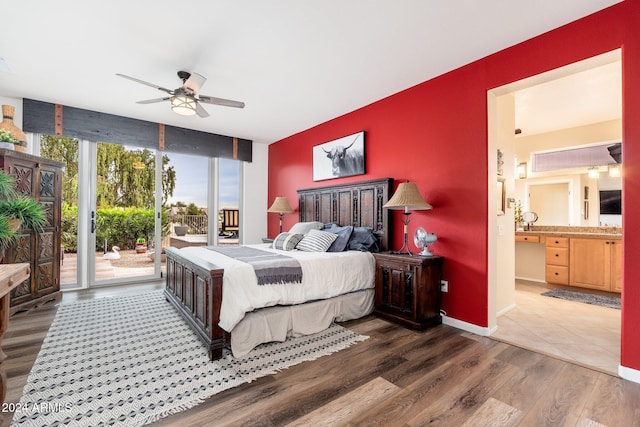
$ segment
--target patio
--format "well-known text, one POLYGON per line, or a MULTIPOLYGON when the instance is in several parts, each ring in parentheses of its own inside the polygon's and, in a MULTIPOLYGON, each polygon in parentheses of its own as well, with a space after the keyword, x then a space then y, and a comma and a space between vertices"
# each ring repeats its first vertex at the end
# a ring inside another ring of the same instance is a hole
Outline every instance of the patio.
MULTIPOLYGON (((138 253, 134 250, 119 250, 120 259, 114 260, 104 259, 102 251, 96 252, 96 281, 105 281, 119 279, 127 277, 133 277, 151 275, 154 273, 154 269, 153 260, 149 253, 138 253)), ((76 288, 77 266, 77 253, 65 253, 61 265, 60 281, 62 290, 67 289, 76 288)), ((205 246, 207 239, 207 235, 186 235, 184 236, 171 236, 169 245, 174 247, 181 248, 188 246, 205 246)), ((233 245, 238 244, 238 238, 219 238, 219 245, 233 245)), ((161 271, 166 273, 166 263, 161 260, 161 271)))

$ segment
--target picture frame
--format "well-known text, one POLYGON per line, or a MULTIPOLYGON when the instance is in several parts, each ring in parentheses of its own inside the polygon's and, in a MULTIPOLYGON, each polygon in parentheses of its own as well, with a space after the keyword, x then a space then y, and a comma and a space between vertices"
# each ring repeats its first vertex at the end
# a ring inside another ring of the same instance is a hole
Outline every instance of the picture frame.
POLYGON ((497 216, 505 215, 506 209, 506 179, 502 177, 497 177, 497 216))
POLYGON ((365 132, 362 131, 317 145, 313 147, 313 181, 318 181, 337 178, 365 174, 365 132))
POLYGON ((501 176, 503 175, 504 159, 504 154, 501 149, 497 149, 497 174, 501 176))

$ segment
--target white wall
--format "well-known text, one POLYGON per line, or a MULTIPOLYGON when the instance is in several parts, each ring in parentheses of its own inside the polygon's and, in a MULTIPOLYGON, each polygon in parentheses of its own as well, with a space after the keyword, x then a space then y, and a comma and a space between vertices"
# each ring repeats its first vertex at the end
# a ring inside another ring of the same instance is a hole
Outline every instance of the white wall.
POLYGON ((241 209, 242 239, 242 244, 250 244, 261 243, 261 238, 267 236, 267 216, 268 202, 267 198, 268 186, 267 176, 268 162, 268 146, 264 144, 259 144, 253 143, 252 162, 244 164, 243 179, 242 185, 243 191, 243 197, 241 209))
MULTIPOLYGON (((514 243, 515 237, 514 206, 507 204, 504 215, 497 216, 497 242, 496 301, 496 312, 501 313, 515 305, 515 252, 514 243)), ((515 99, 511 93, 497 98, 497 118, 498 148, 502 151, 504 156, 503 177, 506 181, 506 199, 512 198, 514 194, 515 164, 515 99)))

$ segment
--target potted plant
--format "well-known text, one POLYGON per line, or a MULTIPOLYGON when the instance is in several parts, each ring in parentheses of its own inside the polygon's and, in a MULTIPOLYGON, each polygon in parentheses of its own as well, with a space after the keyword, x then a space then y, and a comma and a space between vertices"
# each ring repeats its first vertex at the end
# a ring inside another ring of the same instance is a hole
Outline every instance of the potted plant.
POLYGON ((0 170, 0 253, 2 258, 6 249, 17 241, 19 227, 32 228, 38 232, 47 222, 45 210, 40 203, 29 197, 17 194, 15 190, 15 180, 4 172, 0 170))
POLYGON ((0 128, 0 148, 8 149, 10 150, 14 150, 15 148, 15 144, 18 144, 19 142, 13 135, 10 131, 3 129, 0 128))
POLYGON ((147 251, 147 247, 146 240, 145 238, 138 238, 136 242, 135 247, 136 253, 144 253, 147 251))
POLYGON ((5 148, 22 152, 26 151, 26 134, 14 124, 13 119, 15 107, 8 105, 2 105, 2 120, 0 123, 0 148, 5 148), (3 146, 2 142, 8 143, 3 146))

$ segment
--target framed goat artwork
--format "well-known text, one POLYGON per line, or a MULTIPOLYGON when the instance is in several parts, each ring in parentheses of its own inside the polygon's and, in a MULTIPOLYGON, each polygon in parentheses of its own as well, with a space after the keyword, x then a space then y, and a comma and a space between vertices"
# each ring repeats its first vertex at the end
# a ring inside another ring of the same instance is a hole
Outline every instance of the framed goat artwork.
POLYGON ((317 181, 342 177, 364 174, 365 170, 364 135, 364 130, 357 133, 336 139, 313 147, 313 180, 317 181))

